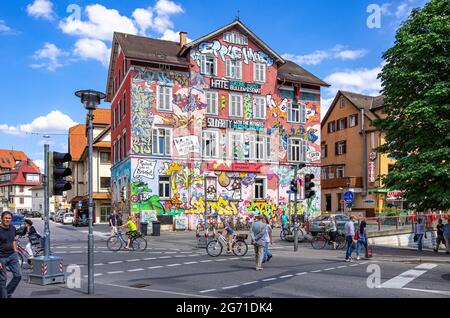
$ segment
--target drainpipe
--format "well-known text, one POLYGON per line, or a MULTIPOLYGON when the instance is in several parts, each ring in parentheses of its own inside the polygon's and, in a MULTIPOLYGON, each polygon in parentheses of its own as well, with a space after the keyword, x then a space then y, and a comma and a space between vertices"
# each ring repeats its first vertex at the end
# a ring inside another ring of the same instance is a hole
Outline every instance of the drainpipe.
POLYGON ((367 193, 367 149, 366 132, 364 126, 364 109, 361 109, 361 128, 362 132, 363 150, 363 171, 362 175, 363 179, 363 191, 362 195, 365 197, 367 193))

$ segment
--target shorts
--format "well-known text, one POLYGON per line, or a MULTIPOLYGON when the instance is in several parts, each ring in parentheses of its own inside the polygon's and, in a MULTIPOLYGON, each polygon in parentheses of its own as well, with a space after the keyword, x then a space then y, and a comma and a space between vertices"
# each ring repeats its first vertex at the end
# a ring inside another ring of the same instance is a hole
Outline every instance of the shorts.
POLYGON ((330 231, 329 233, 330 237, 330 241, 336 242, 334 241, 336 241, 337 231, 330 231))
POLYGON ((136 238, 140 237, 140 233, 139 235, 138 231, 128 231, 127 234, 128 237, 131 238, 135 239, 136 238))

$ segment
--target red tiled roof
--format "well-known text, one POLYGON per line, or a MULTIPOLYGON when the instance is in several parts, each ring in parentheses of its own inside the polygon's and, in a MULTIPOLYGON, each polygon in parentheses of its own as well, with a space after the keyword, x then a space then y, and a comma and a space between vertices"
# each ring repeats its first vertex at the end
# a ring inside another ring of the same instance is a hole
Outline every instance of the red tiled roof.
POLYGON ((86 125, 82 124, 80 124, 69 128, 69 139, 68 144, 69 148, 68 150, 72 157, 72 161, 79 161, 84 150, 87 145, 86 130, 86 125))
POLYGON ((103 141, 101 141, 96 143, 92 146, 96 147, 109 148, 111 147, 111 142, 103 141))
POLYGON ((9 184, 18 185, 41 185, 40 180, 38 181, 40 182, 27 182, 26 178, 26 174, 30 173, 35 174, 39 174, 40 176, 40 171, 38 167, 30 160, 24 160, 17 164, 12 173, 14 175, 9 183, 9 184))
POLYGON ((16 165, 16 161, 18 161, 27 160, 28 158, 26 154, 23 151, 11 150, 0 149, 0 168, 7 168, 11 169, 15 167, 16 165))
POLYGON ((94 126, 96 124, 101 124, 110 125, 111 123, 111 112, 110 108, 98 108, 93 111, 94 118, 93 121, 94 126))

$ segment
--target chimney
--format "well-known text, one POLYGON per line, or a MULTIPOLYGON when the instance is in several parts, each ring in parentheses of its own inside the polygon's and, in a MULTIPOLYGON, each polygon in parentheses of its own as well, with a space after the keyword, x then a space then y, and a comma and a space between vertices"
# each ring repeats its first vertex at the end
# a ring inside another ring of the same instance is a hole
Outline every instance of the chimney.
POLYGON ((180 47, 182 47, 186 45, 187 33, 188 32, 179 32, 180 40, 180 47))

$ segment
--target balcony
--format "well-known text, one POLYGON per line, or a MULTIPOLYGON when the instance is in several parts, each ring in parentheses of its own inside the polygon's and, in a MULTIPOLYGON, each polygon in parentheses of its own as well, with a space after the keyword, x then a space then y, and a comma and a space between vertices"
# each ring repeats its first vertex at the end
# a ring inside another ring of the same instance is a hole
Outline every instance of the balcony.
POLYGON ((324 180, 323 178, 321 181, 321 188, 323 189, 340 188, 338 187, 344 188, 349 187, 353 188, 357 188, 362 187, 363 183, 362 182, 362 177, 344 177, 342 178, 337 178, 324 180))

